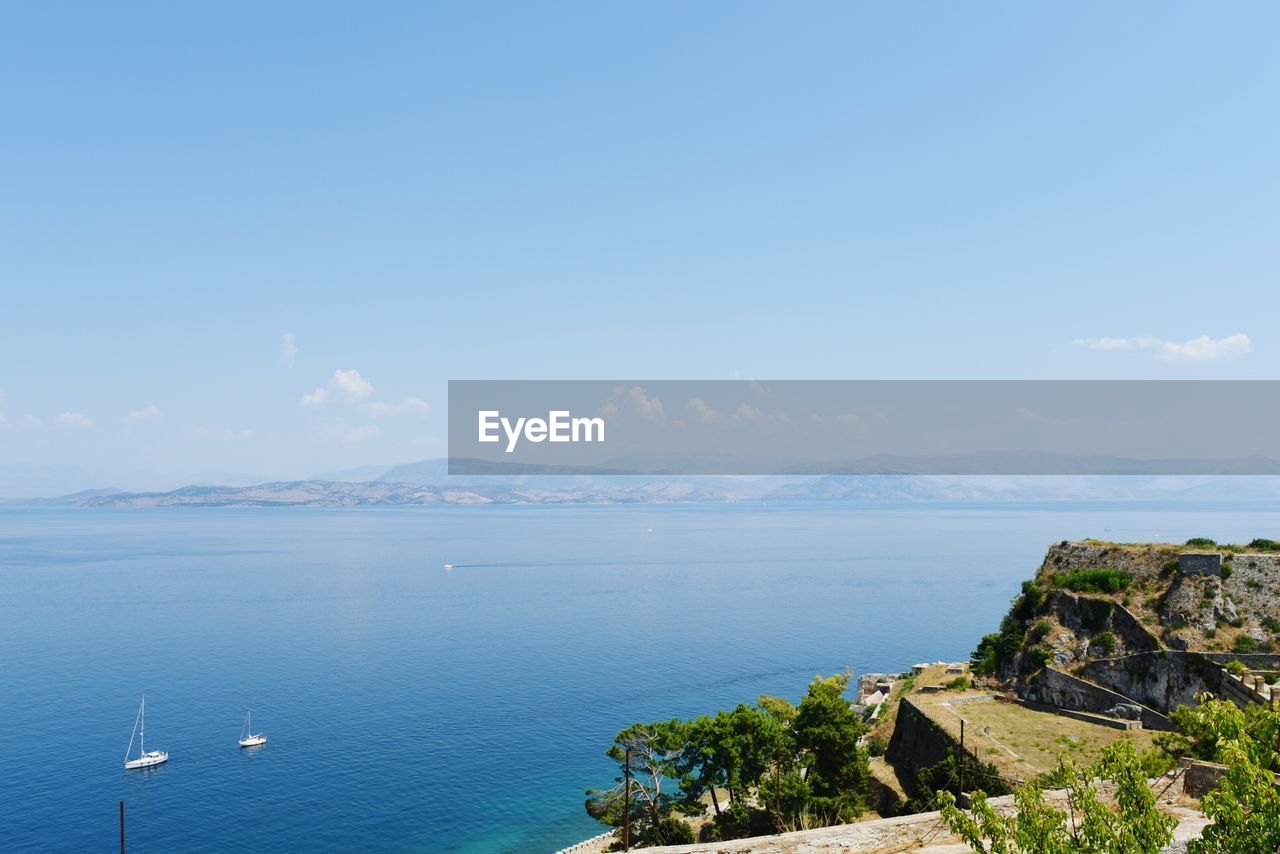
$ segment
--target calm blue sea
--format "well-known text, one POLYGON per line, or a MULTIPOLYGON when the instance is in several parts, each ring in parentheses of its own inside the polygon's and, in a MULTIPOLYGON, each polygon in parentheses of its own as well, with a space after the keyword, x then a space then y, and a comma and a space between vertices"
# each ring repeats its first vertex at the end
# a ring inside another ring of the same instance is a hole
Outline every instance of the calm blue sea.
POLYGON ((1090 536, 1121 540, 1181 540, 1196 534, 1237 541, 1280 534, 1280 511, 1215 507, 774 504, 761 505, 205 510, 0 510, 0 847, 7 851, 115 851, 118 800, 126 801, 129 851, 549 851, 601 830, 583 811, 583 789, 613 780, 603 752, 615 731, 634 721, 708 712, 766 693, 798 698, 813 675, 842 669, 898 671, 920 660, 962 658, 998 621, 1021 580, 1035 572, 1048 542, 1090 536), (151 772, 123 772, 122 764, 141 693, 147 693, 147 747, 171 751, 171 762, 151 772), (245 708, 270 742, 255 753, 236 748, 245 708))

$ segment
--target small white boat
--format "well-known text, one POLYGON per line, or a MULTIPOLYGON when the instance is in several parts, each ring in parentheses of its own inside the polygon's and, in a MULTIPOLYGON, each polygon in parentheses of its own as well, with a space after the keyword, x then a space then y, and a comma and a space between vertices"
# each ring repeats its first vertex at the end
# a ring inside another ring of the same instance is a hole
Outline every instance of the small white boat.
POLYGON ((241 738, 238 743, 241 748, 254 747, 265 744, 267 739, 264 733, 253 734, 251 724, 251 708, 247 713, 246 718, 242 726, 241 738))
POLYGON ((145 768, 162 764, 168 761, 169 753, 162 751, 145 751, 144 739, 145 735, 145 694, 141 702, 140 707, 124 762, 124 769, 131 770, 145 768), (139 739, 140 751, 137 758, 130 760, 129 755, 132 749, 133 740, 136 735, 139 739))
POLYGON ((446 571, 452 571, 454 568, 454 564, 450 563, 443 564, 443 569, 446 571))

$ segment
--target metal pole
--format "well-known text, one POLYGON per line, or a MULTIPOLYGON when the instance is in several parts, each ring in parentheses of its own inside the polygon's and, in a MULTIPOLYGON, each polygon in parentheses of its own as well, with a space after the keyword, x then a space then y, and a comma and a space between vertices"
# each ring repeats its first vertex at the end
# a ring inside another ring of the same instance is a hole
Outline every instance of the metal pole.
POLYGON ((120 845, 120 850, 121 854, 124 854, 125 850, 125 837, 124 814, 124 803, 122 799, 119 803, 119 823, 120 845))
POLYGON ((624 770, 625 783, 624 798, 623 848, 624 852, 629 850, 630 834, 630 792, 631 784, 630 761, 631 750, 628 746, 625 751, 624 770))
POLYGON ((960 744, 958 782, 960 797, 962 800, 964 796, 964 779, 965 749, 964 745, 965 737, 965 720, 961 717, 960 724, 960 744))

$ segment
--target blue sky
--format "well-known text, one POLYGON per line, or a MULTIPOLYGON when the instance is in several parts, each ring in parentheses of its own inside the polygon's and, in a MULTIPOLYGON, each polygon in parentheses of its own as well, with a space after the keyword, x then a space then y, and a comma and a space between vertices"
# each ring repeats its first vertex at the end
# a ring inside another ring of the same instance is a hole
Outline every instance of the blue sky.
POLYGON ((226 475, 285 477, 443 455, 445 382, 451 378, 1273 378, 1279 365, 1280 63, 1273 48, 1280 12, 1274 4, 545 3, 387 4, 25 4, 6 7, 0 32, 0 466, 82 466, 126 482, 226 475))

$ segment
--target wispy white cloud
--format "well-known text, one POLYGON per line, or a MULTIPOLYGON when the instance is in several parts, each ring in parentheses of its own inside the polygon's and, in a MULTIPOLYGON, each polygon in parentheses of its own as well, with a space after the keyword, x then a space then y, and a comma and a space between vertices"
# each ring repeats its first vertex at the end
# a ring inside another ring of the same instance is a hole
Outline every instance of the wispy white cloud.
POLYGON ((323 387, 317 387, 314 391, 303 396, 301 400, 301 406, 308 407, 318 406, 322 404, 328 399, 329 395, 327 388, 323 387))
POLYGON ((282 336, 282 356, 284 360, 289 366, 293 365, 297 354, 299 350, 297 343, 297 338, 295 333, 287 333, 282 336))
POLYGON ((1110 337, 1075 339, 1073 345, 1099 351, 1147 351, 1159 359, 1172 362, 1187 361, 1199 362, 1210 361, 1223 361, 1239 358, 1251 352, 1253 348, 1251 340, 1247 334, 1238 333, 1217 339, 1204 335, 1181 342, 1172 341, 1152 336, 1137 336, 1121 338, 1110 337))
POLYGON ((310 407, 319 406, 326 403, 356 403, 368 398, 374 393, 374 387, 356 369, 346 370, 336 369, 325 386, 320 386, 302 398, 300 405, 310 407))
POLYGON ((709 423, 718 421, 723 419, 723 415, 718 411, 709 405, 701 398, 693 398, 688 401, 686 405, 692 414, 700 421, 709 423))
POLYGON ((161 416, 161 410, 155 404, 150 404, 139 409, 132 410, 120 418, 121 423, 128 425, 129 424, 153 420, 161 416))
POLYGON ((87 416, 79 412, 68 411, 58 414, 54 419, 54 423, 62 427, 81 429, 93 429, 95 425, 93 421, 87 416))
POLYGON ((314 391, 303 396, 301 400, 301 405, 305 407, 312 407, 321 405, 328 399, 329 395, 327 388, 323 387, 317 387, 314 391))
MULTIPOLYGON (((333 412, 339 408, 355 413, 362 413, 371 418, 384 418, 403 415, 424 414, 430 410, 429 403, 416 396, 408 396, 397 402, 372 399, 375 392, 374 386, 355 369, 345 370, 338 369, 324 386, 318 387, 301 399, 301 406, 310 409, 323 409, 333 412)), ((376 437, 379 431, 371 425, 364 427, 348 427, 336 417, 327 422, 326 435, 335 436, 345 442, 362 442, 376 437)))
POLYGON ((25 413, 22 419, 23 426, 29 429, 38 429, 43 426, 43 422, 38 418, 29 413, 25 413))
POLYGON ((643 387, 635 386, 628 390, 622 387, 616 388, 612 397, 598 409, 603 414, 616 414, 621 411, 627 411, 652 422, 663 423, 667 419, 662 401, 655 397, 650 397, 643 387))
POLYGON ((374 390, 373 386, 361 376, 357 370, 352 369, 348 371, 336 370, 332 379, 333 384, 348 400, 360 400, 368 397, 373 394, 374 390))

